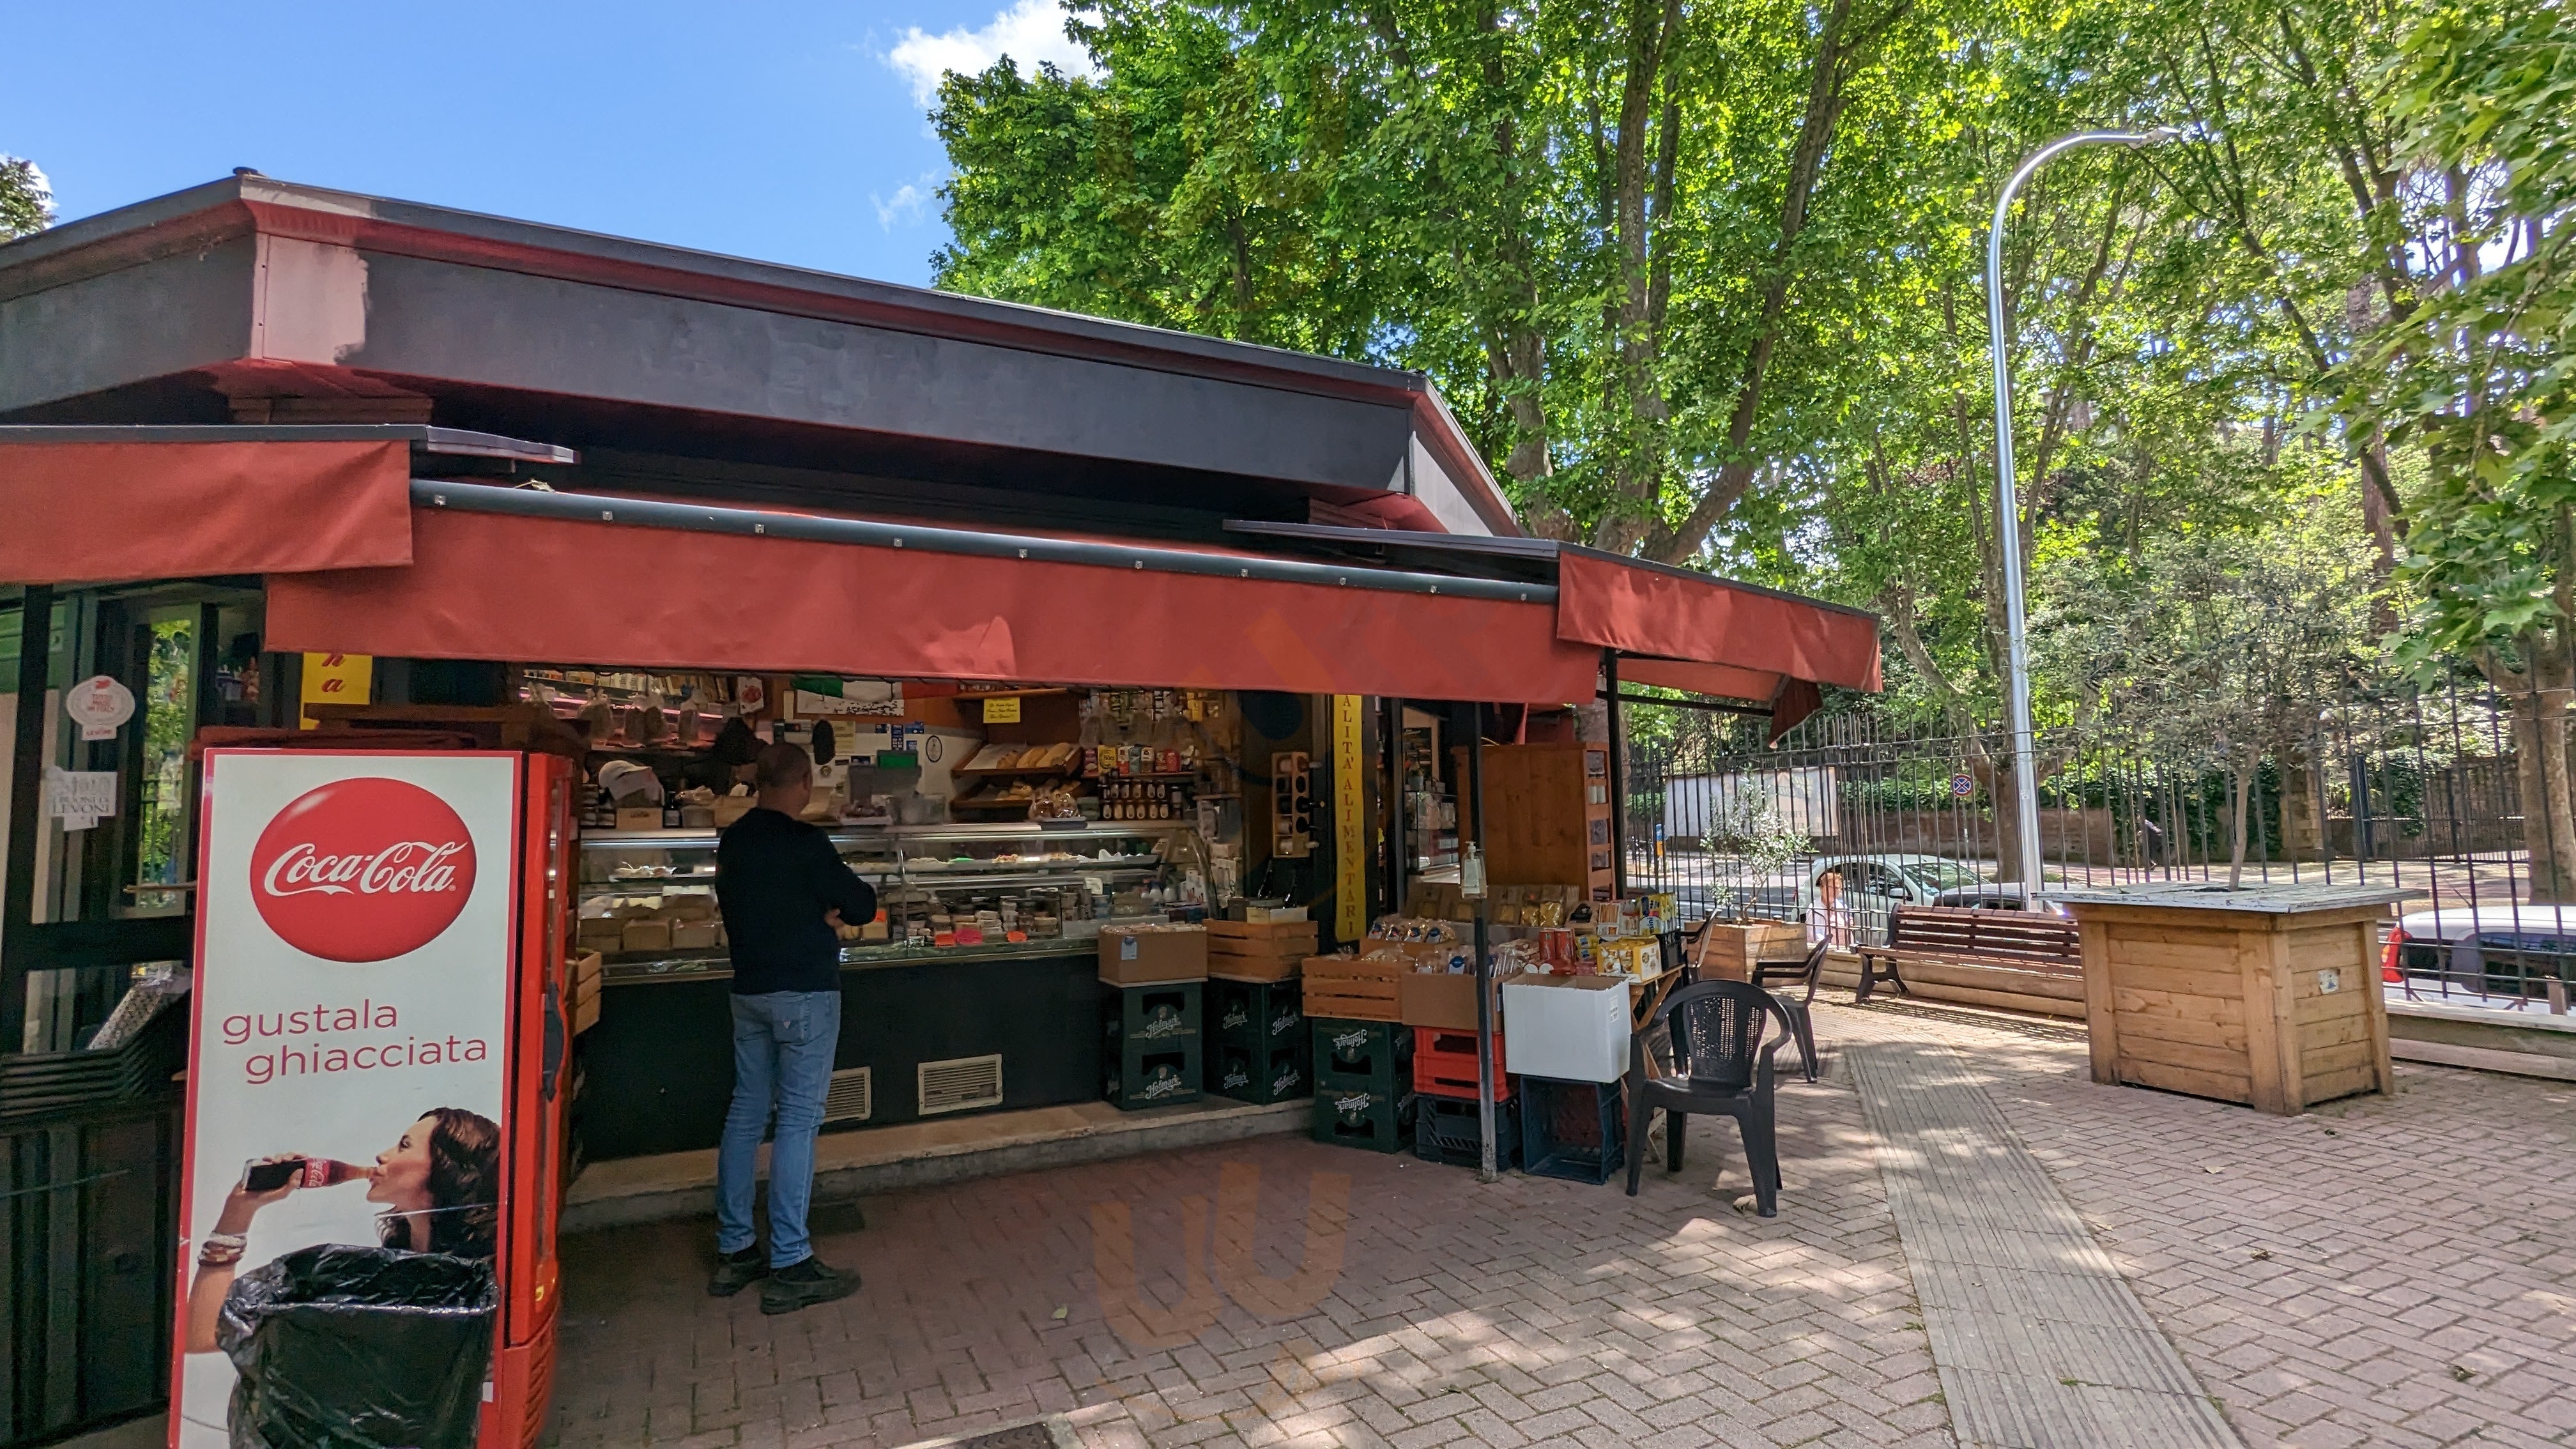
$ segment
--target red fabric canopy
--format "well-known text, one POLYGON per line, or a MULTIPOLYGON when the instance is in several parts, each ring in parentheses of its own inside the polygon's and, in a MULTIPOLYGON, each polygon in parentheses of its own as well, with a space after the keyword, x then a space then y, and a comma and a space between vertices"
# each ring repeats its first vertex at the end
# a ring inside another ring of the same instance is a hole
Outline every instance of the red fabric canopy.
POLYGON ((1558 637, 1645 657, 1636 664, 1622 663, 1622 677, 1742 698, 1771 699, 1780 677, 1868 690, 1882 687, 1875 621, 1866 614, 1569 547, 1559 553, 1557 627, 1558 637), (1749 685, 1748 675, 1772 676, 1771 686, 1755 694, 1649 677, 1655 659, 1728 668, 1737 684, 1749 685))
POLYGON ((224 574, 292 574, 311 570, 408 564, 413 557, 408 443, 395 440, 354 442, 0 442, 0 581, 35 584, 104 583, 224 574))
POLYGON ((1539 703, 1589 699, 1596 690, 1597 649, 1558 637, 1556 610, 1530 603, 469 512, 431 509, 416 515, 411 566, 282 576, 269 581, 269 647, 429 658, 611 662, 641 667, 829 671, 871 676, 1214 688, 1539 703))

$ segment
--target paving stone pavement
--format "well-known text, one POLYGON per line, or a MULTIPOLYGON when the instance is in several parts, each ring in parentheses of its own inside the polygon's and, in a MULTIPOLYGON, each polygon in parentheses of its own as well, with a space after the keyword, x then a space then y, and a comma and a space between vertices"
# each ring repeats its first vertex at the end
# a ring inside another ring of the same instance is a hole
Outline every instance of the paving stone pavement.
POLYGON ((2082 1042, 1826 1007, 1817 1026, 1834 1039, 1942 1041, 1960 1049, 2013 1130, 2040 1160, 2241 1437, 2251 1446, 2576 1445, 2576 1085, 2398 1063, 2396 1097, 2354 1097, 2291 1119, 2155 1092, 2092 1085, 2082 1042))
MULTIPOLYGON (((819 1239, 826 1258, 864 1271, 868 1285, 849 1301, 778 1318, 702 1293, 710 1224, 664 1223, 568 1239, 561 1371, 553 1436, 560 1445, 897 1446, 1062 1412, 1094 1449, 1187 1445, 1947 1445, 1955 1443, 1870 1137, 1846 1073, 1832 1062, 1822 1084, 1783 1087, 1779 1123, 1786 1189, 1776 1220, 1735 1211, 1749 1184, 1731 1131, 1695 1131, 1685 1173, 1647 1172, 1644 1193, 1511 1175, 1487 1188, 1468 1172, 1281 1137, 955 1185, 871 1200, 866 1230, 819 1239)), ((2566 1087, 2401 1066, 2402 1095, 2290 1120, 2084 1081, 2081 1045, 1818 1003, 1824 1043, 1938 1039, 1956 1047, 2250 1445, 2575 1443, 2576 1297, 2566 1087)))

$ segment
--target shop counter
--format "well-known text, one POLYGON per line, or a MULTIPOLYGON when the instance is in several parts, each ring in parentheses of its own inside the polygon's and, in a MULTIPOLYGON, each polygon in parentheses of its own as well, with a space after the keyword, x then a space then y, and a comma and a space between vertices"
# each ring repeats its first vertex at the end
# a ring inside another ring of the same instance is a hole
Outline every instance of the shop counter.
MULTIPOLYGON (((855 871, 876 885, 883 913, 867 939, 846 931, 841 948, 842 1032, 825 1131, 907 1122, 952 1112, 1036 1107, 1097 1099, 1103 1090, 1097 945, 1088 935, 1103 919, 1141 917, 1159 908, 1174 861, 1196 839, 1188 822, 1165 820, 1042 826, 1033 822, 831 829, 832 840, 855 871)), ((576 1126, 584 1154, 598 1160, 714 1147, 731 1091, 730 966, 714 896, 714 830, 586 831, 581 839, 580 941, 604 956, 598 1024, 582 1036, 576 1126)))
MULTIPOLYGON (((930 1090, 973 1105, 949 1110, 1014 1109, 1096 1100, 1103 1089, 1097 954, 1089 943, 1059 942, 1004 948, 960 948, 948 958, 879 959, 843 966, 841 1037, 824 1131, 918 1121, 924 1064, 936 1064, 930 1090), (987 1098, 986 1058, 998 1056, 998 1100, 987 1098)), ((576 1129, 584 1156, 599 1160, 715 1147, 733 1083, 729 972, 709 968, 610 983, 602 993, 598 1025, 581 1037, 576 1129)))

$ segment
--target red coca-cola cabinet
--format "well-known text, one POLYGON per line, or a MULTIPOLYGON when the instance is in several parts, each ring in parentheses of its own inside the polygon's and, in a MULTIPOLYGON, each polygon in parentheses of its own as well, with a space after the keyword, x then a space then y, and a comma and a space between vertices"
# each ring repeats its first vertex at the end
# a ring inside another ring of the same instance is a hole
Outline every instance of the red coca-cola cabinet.
POLYGON ((311 1443, 528 1446, 540 1435, 551 1391, 558 1287, 555 1238, 567 1103, 565 993, 574 764, 554 755, 482 751, 361 751, 214 748, 205 755, 197 948, 184 1168, 172 1449, 311 1443))

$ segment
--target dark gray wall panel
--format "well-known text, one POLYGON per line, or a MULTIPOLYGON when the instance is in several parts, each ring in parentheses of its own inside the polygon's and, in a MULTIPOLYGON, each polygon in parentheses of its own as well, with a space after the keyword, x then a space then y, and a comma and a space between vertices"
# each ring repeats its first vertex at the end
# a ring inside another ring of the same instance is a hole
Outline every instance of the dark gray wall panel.
POLYGON ((964 341, 380 253, 368 254, 366 343, 337 359, 348 366, 419 377, 867 429, 897 434, 1291 480, 1382 488, 1399 465, 1411 429, 1406 409, 964 341))
POLYGON ((256 243, 245 235, 199 252, 164 257, 52 288, 0 300, 0 413, 243 357, 250 340, 256 243))

